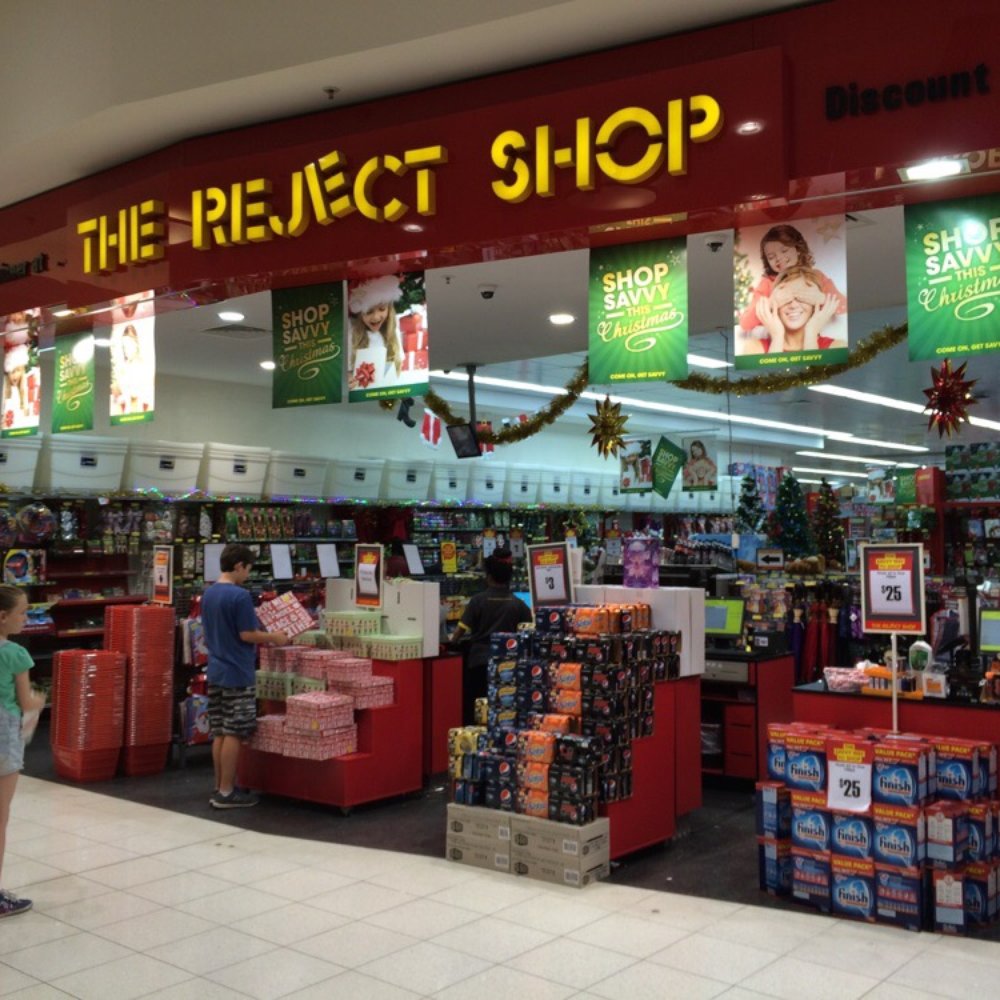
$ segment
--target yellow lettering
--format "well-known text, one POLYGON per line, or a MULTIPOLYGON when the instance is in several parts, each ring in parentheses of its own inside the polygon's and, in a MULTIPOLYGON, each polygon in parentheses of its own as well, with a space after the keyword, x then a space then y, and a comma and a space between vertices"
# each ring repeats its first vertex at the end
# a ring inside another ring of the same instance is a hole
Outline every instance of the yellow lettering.
POLYGON ((77 224, 77 234, 83 237, 83 273, 109 272, 135 264, 142 264, 162 258, 164 251, 162 244, 165 230, 160 218, 166 212, 162 201, 152 199, 120 209, 113 215, 101 215, 77 224))
POLYGON ((416 210, 419 215, 428 216, 436 213, 436 174, 429 167, 447 163, 448 159, 447 149, 440 145, 405 151, 403 159, 407 167, 416 168, 416 210))
POLYGON ((522 202, 532 195, 533 189, 530 167, 522 155, 530 151, 526 140, 522 134, 514 130, 506 130, 495 138, 491 150, 492 163, 503 171, 513 174, 513 180, 496 180, 491 183, 492 190, 500 199, 513 204, 522 202))
POLYGON ((595 146, 599 151, 596 158, 598 168, 610 179, 620 183, 631 184, 642 183, 654 175, 662 166, 664 155, 661 126, 655 115, 646 109, 635 107, 628 107, 616 111, 605 120, 597 132, 595 146), (612 148, 623 131, 631 128, 639 128, 645 132, 650 141, 644 154, 634 164, 622 164, 616 161, 612 148))

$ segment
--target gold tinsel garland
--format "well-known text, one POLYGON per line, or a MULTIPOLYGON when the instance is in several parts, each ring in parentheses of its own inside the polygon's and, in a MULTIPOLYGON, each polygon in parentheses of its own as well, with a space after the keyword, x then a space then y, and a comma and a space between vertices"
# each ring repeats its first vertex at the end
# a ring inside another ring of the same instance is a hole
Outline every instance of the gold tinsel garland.
MULTIPOLYGON (((908 326, 904 323, 898 326, 888 326, 871 334, 856 345, 845 363, 822 365, 778 373, 774 372, 735 380, 698 374, 670 383, 680 389, 717 395, 731 392, 736 396, 771 394, 822 382, 848 371, 868 364, 880 354, 896 346, 906 338, 908 326)), ((553 423, 575 403, 588 384, 588 363, 584 362, 565 387, 565 393, 556 397, 526 421, 509 425, 497 431, 480 431, 476 434, 482 442, 497 445, 510 444, 525 440, 553 423)), ((446 401, 432 389, 428 389, 423 403, 448 426, 468 422, 466 418, 455 413, 446 401)))

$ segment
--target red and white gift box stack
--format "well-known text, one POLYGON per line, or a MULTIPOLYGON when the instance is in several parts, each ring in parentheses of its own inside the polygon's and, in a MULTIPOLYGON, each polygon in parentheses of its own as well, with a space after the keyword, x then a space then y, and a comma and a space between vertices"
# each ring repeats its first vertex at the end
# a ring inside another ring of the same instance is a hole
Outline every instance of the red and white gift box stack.
POLYGON ((353 724, 353 701, 345 695, 317 692, 306 692, 289 698, 286 703, 286 713, 284 731, 284 756, 323 760, 357 752, 357 726, 353 724))
POLYGON ((287 645, 289 646, 277 646, 261 645, 259 649, 259 665, 261 670, 282 673, 296 673, 300 655, 305 651, 306 647, 287 645))
POLYGON ((252 741, 252 747, 263 752, 280 754, 284 753, 284 744, 285 714, 268 714, 257 718, 257 728, 252 741))
POLYGON ((124 772, 129 775, 155 774, 164 769, 170 749, 173 718, 173 672, 175 637, 175 613, 172 607, 156 605, 118 605, 107 608, 105 616, 105 648, 125 654, 127 661, 127 671, 123 765, 124 772))
POLYGON ((327 682, 331 691, 337 691, 352 697, 356 709, 380 708, 394 703, 394 684, 392 678, 373 675, 371 658, 345 657, 329 663, 327 670, 327 682))
POLYGON ((271 600, 261 603, 257 609, 257 616, 265 629, 272 632, 282 631, 292 638, 304 632, 315 629, 316 624, 312 617, 291 590, 271 600))

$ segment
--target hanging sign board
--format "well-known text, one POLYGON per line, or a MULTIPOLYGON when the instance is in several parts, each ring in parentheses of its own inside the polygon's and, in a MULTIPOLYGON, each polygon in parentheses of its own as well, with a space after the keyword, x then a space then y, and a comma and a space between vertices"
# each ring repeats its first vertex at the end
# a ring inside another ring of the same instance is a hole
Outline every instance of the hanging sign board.
POLYGON ((686 451, 665 437, 661 436, 654 451, 652 462, 653 491, 662 497, 667 498, 679 473, 687 458, 686 451))
POLYGON ((340 402, 342 397, 343 335, 343 282, 336 282, 317 285, 273 290, 271 294, 273 341, 272 408, 287 408, 340 402))
POLYGON ((172 603, 173 575, 173 546, 155 546, 153 553, 153 583, 151 601, 155 603, 168 605, 172 603))
POLYGON ((355 605, 360 608, 369 609, 382 608, 383 546, 376 544, 359 544, 355 546, 356 566, 355 593, 355 605))
POLYGON ((861 569, 862 628, 865 633, 888 633, 925 634, 926 628, 924 593, 924 569, 923 546, 919 544, 873 544, 863 543, 859 546, 861 569))
POLYGON ((569 546, 564 542, 527 546, 529 586, 532 608, 549 605, 560 605, 573 603, 573 588, 570 570, 569 546))

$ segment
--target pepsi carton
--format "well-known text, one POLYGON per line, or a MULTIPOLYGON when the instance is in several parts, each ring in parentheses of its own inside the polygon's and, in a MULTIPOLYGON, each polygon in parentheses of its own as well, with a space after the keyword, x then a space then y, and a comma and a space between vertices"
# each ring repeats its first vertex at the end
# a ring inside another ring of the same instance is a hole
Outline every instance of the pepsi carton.
POLYGON ((517 659, 495 659, 491 658, 488 662, 487 669, 487 678, 490 686, 498 686, 517 684, 519 665, 517 659))
POLYGON ((873 830, 873 856, 875 861, 881 864, 909 868, 916 867, 924 861, 926 854, 925 825, 922 807, 916 806, 904 806, 875 803, 872 808, 873 830))
POLYGON ((499 660, 517 659, 527 654, 531 641, 531 632, 515 632, 513 633, 495 633, 490 636, 490 657, 499 660))
POLYGON ((836 856, 870 859, 873 855, 873 823, 870 813, 849 813, 832 811, 830 823, 830 850, 836 856))
POLYGON ((905 929, 919 931, 926 925, 928 908, 928 881, 926 873, 920 868, 901 868, 875 864, 876 914, 878 921, 888 923, 905 929))
POLYGON ((781 782, 769 781, 756 783, 756 830, 758 837, 776 840, 789 838, 791 834, 791 793, 781 782))
POLYGON ((791 838, 793 846, 819 852, 828 852, 830 848, 830 813, 826 806, 826 795, 822 792, 806 792, 791 790, 791 838))
POLYGON ((957 867, 965 861, 968 841, 968 815, 966 806, 960 802, 940 801, 926 807, 925 814, 927 845, 927 860, 941 867, 957 867))
POLYGON ((787 839, 778 840, 770 838, 758 837, 759 886, 762 891, 774 896, 788 896, 792 890, 792 867, 791 844, 787 839))
POLYGON ((833 912, 870 922, 876 919, 876 891, 874 862, 870 860, 840 856, 833 856, 831 862, 831 903, 833 912))
POLYGON ((826 734, 822 731, 809 732, 792 730, 786 735, 786 771, 784 779, 787 786, 793 790, 821 792, 826 791, 827 767, 826 744, 826 734))
POLYGON ((816 852, 793 846, 791 850, 792 860, 792 897, 796 900, 816 907, 824 912, 829 912, 831 907, 830 892, 831 866, 831 855, 827 852, 816 852))
POLYGON ((919 805, 928 799, 928 773, 930 750, 927 745, 915 741, 901 740, 886 740, 873 745, 872 801, 891 805, 912 806, 919 805))

